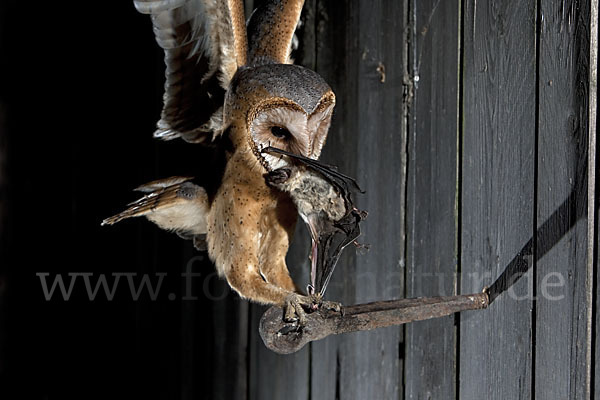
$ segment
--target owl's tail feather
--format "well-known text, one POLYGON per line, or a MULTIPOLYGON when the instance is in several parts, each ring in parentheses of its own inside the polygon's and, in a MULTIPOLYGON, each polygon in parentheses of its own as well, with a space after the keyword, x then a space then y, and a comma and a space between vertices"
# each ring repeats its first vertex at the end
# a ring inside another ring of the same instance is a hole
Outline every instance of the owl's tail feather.
MULTIPOLYGON (((178 184, 173 186, 157 189, 137 200, 127 204, 129 207, 123 211, 102 221, 101 225, 112 225, 125 219, 133 217, 144 216, 150 213, 160 212, 161 208, 170 207, 173 201, 177 199, 177 190, 176 186, 181 186, 178 184)), ((135 189, 141 191, 146 191, 139 189, 135 189)))
POLYGON ((128 208, 120 213, 103 220, 101 225, 112 225, 125 219, 133 217, 145 216, 161 228, 169 231, 173 231, 181 236, 190 238, 206 234, 206 215, 209 209, 207 193, 203 188, 191 182, 189 177, 173 177, 150 182, 135 189, 147 193, 140 199, 128 204, 128 208))

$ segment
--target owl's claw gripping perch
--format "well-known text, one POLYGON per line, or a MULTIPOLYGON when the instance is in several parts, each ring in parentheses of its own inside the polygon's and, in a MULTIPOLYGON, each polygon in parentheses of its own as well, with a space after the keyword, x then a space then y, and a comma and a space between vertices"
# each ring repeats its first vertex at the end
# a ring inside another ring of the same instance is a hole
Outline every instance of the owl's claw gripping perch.
POLYGON ((312 306, 312 299, 306 296, 294 293, 287 297, 284 308, 284 320, 287 322, 293 322, 297 321, 299 326, 304 326, 306 323, 306 314, 303 308, 303 305, 310 309, 312 306))
POLYGON ((323 300, 322 295, 317 293, 308 295, 312 302, 311 310, 315 310, 319 308, 324 308, 336 312, 343 314, 342 304, 338 302, 327 301, 323 300))
POLYGON ((341 313, 343 316, 343 309, 341 303, 322 300, 321 296, 317 294, 306 296, 298 294, 291 294, 286 300, 284 308, 284 320, 287 322, 296 322, 297 320, 299 326, 304 326, 306 323, 306 313, 305 308, 310 312, 315 311, 320 308, 324 308, 332 311, 341 313))
POLYGON ((324 301, 323 301, 320 306, 321 307, 336 312, 338 312, 343 315, 344 313, 342 304, 338 302, 324 301))

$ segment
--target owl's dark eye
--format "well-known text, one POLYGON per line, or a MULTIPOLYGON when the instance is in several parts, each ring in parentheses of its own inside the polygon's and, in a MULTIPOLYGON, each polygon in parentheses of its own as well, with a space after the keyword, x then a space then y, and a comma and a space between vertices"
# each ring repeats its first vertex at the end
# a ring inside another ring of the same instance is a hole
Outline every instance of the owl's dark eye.
POLYGON ((280 138, 287 138, 291 136, 290 131, 285 128, 278 126, 275 126, 271 127, 271 132, 275 137, 280 138))

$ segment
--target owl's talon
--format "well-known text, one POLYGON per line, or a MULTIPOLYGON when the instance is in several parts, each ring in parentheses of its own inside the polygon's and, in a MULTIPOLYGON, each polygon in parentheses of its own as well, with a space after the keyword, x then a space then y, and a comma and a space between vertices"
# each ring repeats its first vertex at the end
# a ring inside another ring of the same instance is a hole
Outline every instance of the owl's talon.
POLYGON ((323 300, 322 295, 318 293, 315 293, 308 296, 311 301, 311 310, 315 310, 319 308, 322 308, 336 312, 342 313, 343 316, 343 311, 342 304, 338 302, 327 301, 323 300))
POLYGON ((292 294, 285 300, 284 313, 284 320, 287 322, 296 322, 297 320, 299 326, 304 326, 306 323, 306 314, 303 308, 303 305, 309 307, 311 302, 309 298, 305 296, 297 294, 292 294))
POLYGON ((342 304, 338 302, 326 301, 322 301, 320 307, 327 309, 331 311, 338 312, 342 314, 343 316, 343 308, 342 304))
POLYGON ((312 294, 308 296, 297 294, 292 294, 286 298, 284 309, 284 321, 289 322, 297 322, 299 327, 306 326, 306 312, 314 312, 320 308, 344 314, 342 304, 338 302, 326 301, 322 300, 322 296, 319 294, 312 294))

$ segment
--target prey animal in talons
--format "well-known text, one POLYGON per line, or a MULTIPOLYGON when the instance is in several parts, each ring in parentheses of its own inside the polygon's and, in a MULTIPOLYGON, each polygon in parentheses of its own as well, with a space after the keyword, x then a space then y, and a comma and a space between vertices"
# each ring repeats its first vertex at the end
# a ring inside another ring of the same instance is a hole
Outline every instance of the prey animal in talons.
POLYGON ((282 157, 290 157, 294 162, 284 167, 269 172, 266 176, 267 183, 289 194, 297 208, 299 215, 306 224, 310 233, 312 243, 310 256, 311 262, 311 281, 308 287, 308 296, 311 303, 307 305, 310 311, 322 307, 342 312, 341 304, 322 300, 334 270, 343 250, 351 243, 355 243, 360 234, 360 222, 366 218, 367 213, 356 208, 353 202, 352 193, 357 191, 364 194, 355 180, 337 171, 336 167, 277 148, 269 146, 261 150, 263 153, 278 154, 282 157))

